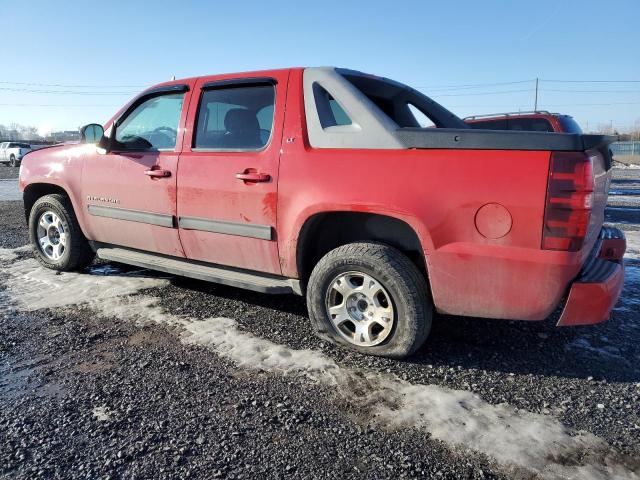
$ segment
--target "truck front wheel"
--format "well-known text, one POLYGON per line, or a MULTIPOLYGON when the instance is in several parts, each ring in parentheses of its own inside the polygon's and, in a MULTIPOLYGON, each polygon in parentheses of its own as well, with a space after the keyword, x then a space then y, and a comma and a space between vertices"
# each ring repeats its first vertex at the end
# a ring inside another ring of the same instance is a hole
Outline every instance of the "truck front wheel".
POLYGON ((19 166, 20 163, 13 154, 12 156, 11 154, 9 164, 11 167, 15 167, 19 166))
POLYGON ((65 195, 55 194, 40 197, 34 204, 30 212, 29 221, 29 230, 30 240, 33 246, 36 259, 45 267, 60 271, 68 271, 81 269, 89 265, 93 260, 94 254, 81 230, 69 199, 65 195))
POLYGON ((328 341, 366 354, 396 358, 403 358, 415 352, 425 341, 430 330, 433 311, 425 279, 411 261, 395 248, 380 243, 360 242, 341 246, 326 254, 313 269, 307 288, 307 302, 311 321, 318 335, 328 341))

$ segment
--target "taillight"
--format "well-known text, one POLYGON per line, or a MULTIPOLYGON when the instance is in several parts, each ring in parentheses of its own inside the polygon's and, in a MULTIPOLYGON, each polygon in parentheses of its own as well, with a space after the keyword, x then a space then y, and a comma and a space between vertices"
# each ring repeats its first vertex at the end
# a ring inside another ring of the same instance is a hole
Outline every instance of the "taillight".
POLYGON ((553 152, 551 156, 544 221, 542 244, 542 249, 553 250, 578 251, 582 248, 589 226, 593 201, 594 182, 592 161, 589 156, 581 152, 553 152))

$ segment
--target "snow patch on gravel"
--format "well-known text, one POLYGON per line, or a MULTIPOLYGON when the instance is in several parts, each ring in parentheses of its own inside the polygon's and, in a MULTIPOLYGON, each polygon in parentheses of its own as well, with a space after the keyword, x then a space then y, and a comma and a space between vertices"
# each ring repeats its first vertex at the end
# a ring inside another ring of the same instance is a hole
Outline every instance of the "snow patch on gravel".
POLYGON ((28 246, 24 246, 17 248, 12 249, 4 248, 0 248, 0 261, 5 262, 14 260, 19 257, 20 254, 32 250, 31 246, 27 245, 28 246))
POLYGON ((111 420, 111 416, 105 406, 99 406, 94 408, 93 407, 92 413, 94 417, 98 421, 102 422, 111 420))
POLYGON ((8 294, 21 310, 29 311, 46 308, 51 308, 82 304, 93 304, 111 298, 118 298, 136 293, 143 289, 165 286, 169 280, 144 276, 136 272, 126 272, 121 271, 117 274, 103 275, 99 267, 95 267, 96 272, 92 274, 92 268, 87 269, 87 273, 82 274, 74 273, 62 273, 44 268, 33 258, 14 261, 19 251, 15 253, 12 259, 8 253, 0 252, 0 260, 8 260, 13 262, 8 265, 4 265, 0 268, 3 273, 9 276, 9 280, 4 282, 8 294))
POLYGON ((621 465, 607 463, 615 457, 615 452, 602 440, 587 432, 572 432, 554 418, 515 409, 507 404, 491 405, 474 393, 432 385, 412 384, 389 375, 340 367, 332 360, 320 352, 309 350, 293 350, 238 330, 234 320, 223 318, 214 318, 185 324, 184 342, 208 346, 219 354, 242 366, 266 372, 288 373, 299 371, 319 383, 335 386, 337 393, 357 411, 363 412, 361 422, 371 422, 388 429, 420 428, 429 432, 433 437, 450 445, 476 450, 494 458, 509 469, 514 467, 531 471, 547 479, 637 479, 636 474, 621 465), (595 461, 582 462, 583 455, 595 461))
MULTIPOLYGON (((474 393, 432 385, 412 384, 390 375, 341 367, 323 353, 312 350, 294 350, 240 330, 234 320, 227 318, 211 318, 203 321, 166 312, 158 305, 158 299, 147 296, 131 296, 145 289, 167 285, 167 280, 147 277, 140 272, 101 272, 56 274, 39 266, 32 258, 0 264, 0 269, 6 289, 0 293, 0 304, 24 310, 80 305, 87 305, 106 316, 139 322, 156 322, 179 328, 184 342, 207 347, 244 368, 285 375, 303 375, 319 383, 332 386, 343 401, 353 405, 357 421, 374 424, 387 429, 418 428, 426 430, 435 438, 455 447, 472 449, 494 458, 509 470, 527 470, 543 478, 588 479, 637 479, 638 464, 631 467, 604 441, 587 432, 572 432, 553 417, 518 410, 506 404, 491 405, 474 393)), ((104 412, 94 411, 97 419, 104 412)))
POLYGON ((633 259, 640 259, 640 231, 626 231, 625 234, 626 238, 627 246, 625 257, 633 259))
POLYGON ((289 348, 238 330, 236 321, 228 318, 213 318, 205 321, 193 321, 185 324, 186 333, 183 338, 185 343, 201 345, 214 347, 217 353, 233 360, 238 366, 281 373, 303 372, 312 376, 317 372, 324 374, 329 371, 338 371, 338 366, 333 360, 316 351, 310 350, 294 350, 289 348))

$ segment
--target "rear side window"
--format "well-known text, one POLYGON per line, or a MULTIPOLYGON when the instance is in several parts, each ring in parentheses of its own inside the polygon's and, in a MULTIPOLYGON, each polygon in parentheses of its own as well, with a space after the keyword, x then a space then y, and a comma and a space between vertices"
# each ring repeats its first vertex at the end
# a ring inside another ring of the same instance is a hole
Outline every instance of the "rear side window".
POLYGON ((583 134, 582 130, 578 123, 570 116, 558 116, 557 118, 562 128, 562 131, 566 133, 570 133, 583 134))
POLYGON ((469 122, 469 126, 474 129, 479 129, 502 130, 508 130, 507 122, 504 118, 500 120, 485 121, 475 122, 469 122))
POLYGON ((201 97, 197 119, 197 126, 192 146, 197 149, 244 150, 258 150, 264 148, 268 143, 272 133, 274 114, 275 90, 274 85, 257 85, 253 86, 234 86, 204 90, 201 97))
POLYGON ((471 128, 478 129, 505 130, 524 131, 554 132, 552 125, 546 119, 532 118, 509 118, 507 119, 500 119, 475 122, 468 123, 471 128))
POLYGON ((551 124, 548 120, 540 118, 508 118, 508 124, 509 130, 526 131, 553 132, 554 130, 551 124))

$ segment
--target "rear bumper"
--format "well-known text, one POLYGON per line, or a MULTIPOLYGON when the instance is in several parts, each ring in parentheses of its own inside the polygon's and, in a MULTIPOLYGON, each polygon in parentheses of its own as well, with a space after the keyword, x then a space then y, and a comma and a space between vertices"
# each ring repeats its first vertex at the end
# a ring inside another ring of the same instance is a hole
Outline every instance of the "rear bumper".
POLYGON ((587 261, 580 275, 571 286, 567 300, 557 326, 589 325, 599 323, 607 320, 621 293, 624 282, 624 269, 622 260, 626 247, 626 242, 623 232, 615 228, 605 227, 602 231, 594 256, 587 261))

